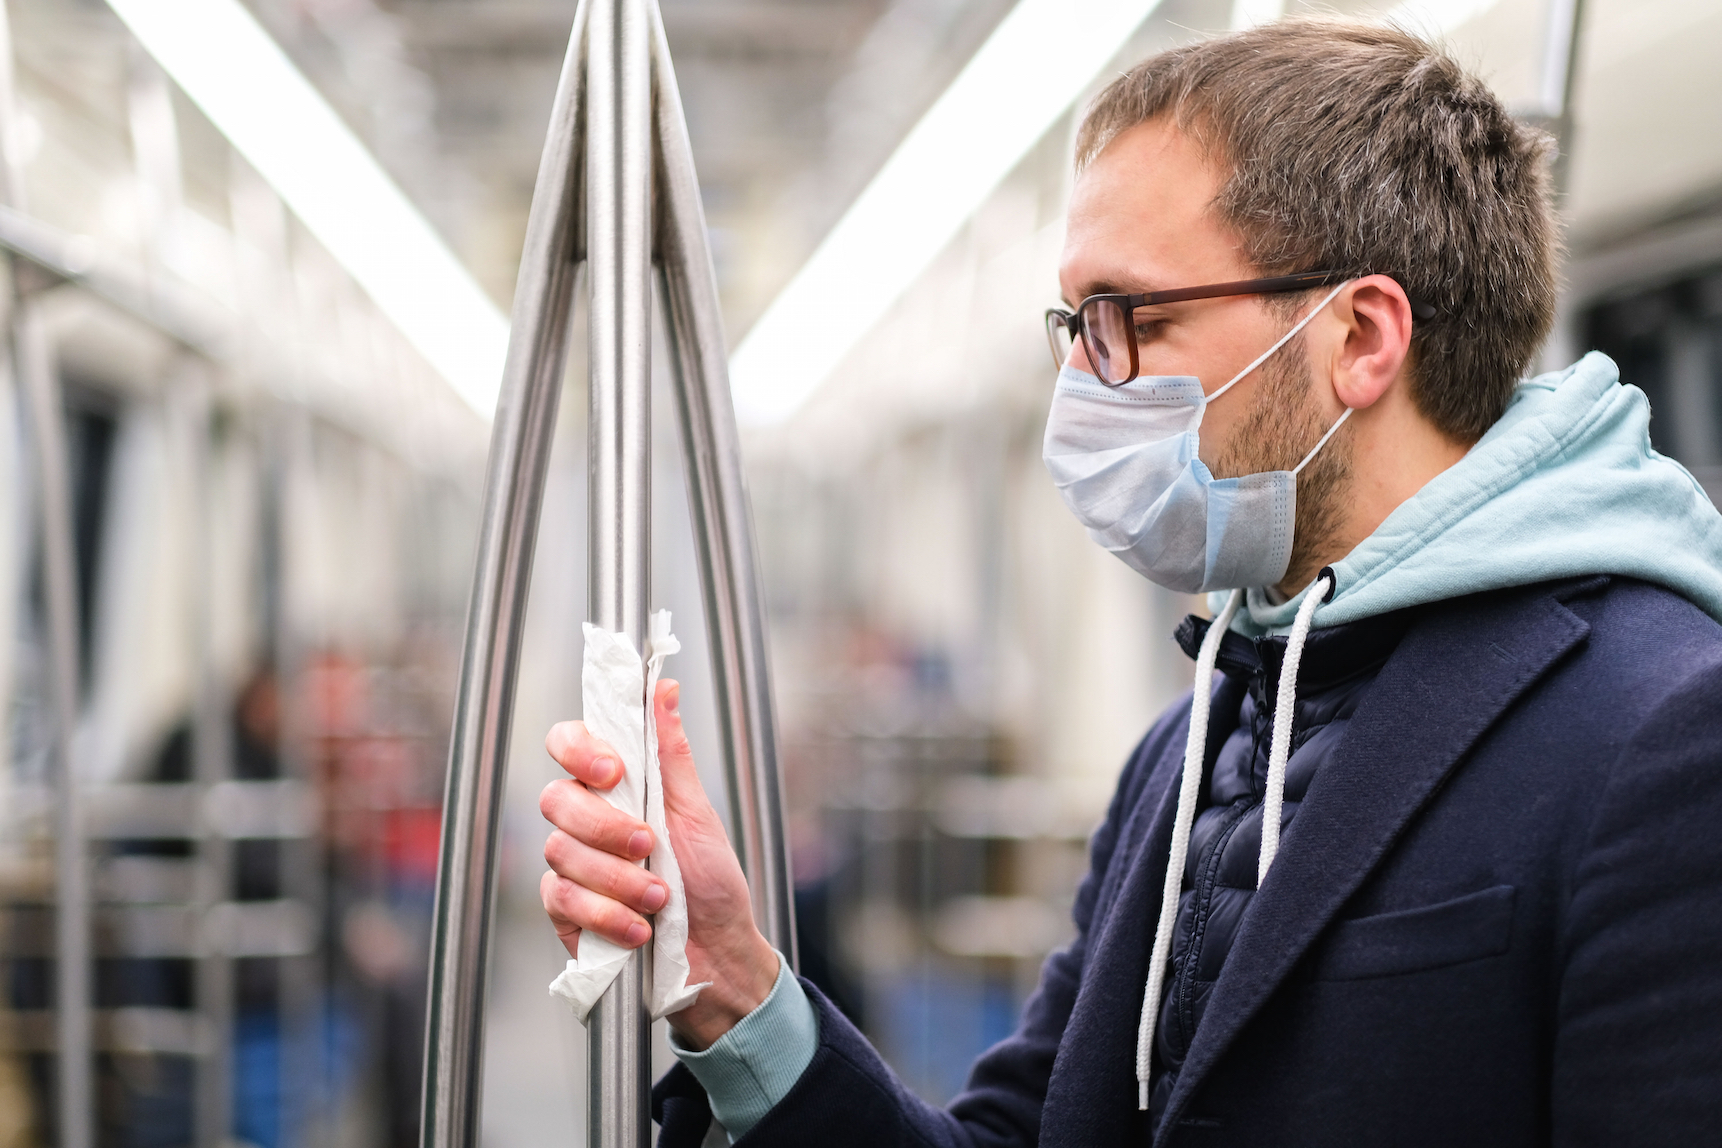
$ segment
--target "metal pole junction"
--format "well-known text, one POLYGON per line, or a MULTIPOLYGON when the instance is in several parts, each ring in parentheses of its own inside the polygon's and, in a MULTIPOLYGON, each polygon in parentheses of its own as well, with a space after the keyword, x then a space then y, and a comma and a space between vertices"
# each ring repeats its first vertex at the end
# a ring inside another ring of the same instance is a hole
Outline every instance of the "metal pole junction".
MULTIPOLYGON (((752 889, 756 919, 767 940, 795 959, 794 924, 762 606, 716 287, 686 127, 658 9, 653 0, 581 0, 575 18, 530 212, 489 463, 479 549, 457 694, 431 950, 422 1141, 424 1148, 477 1148, 488 934, 495 886, 498 825, 528 583, 567 350, 577 272, 583 264, 589 291, 589 612, 594 624, 629 635, 643 651, 650 584, 650 357, 654 265, 664 301, 713 666, 735 839, 752 889)), ((640 952, 596 1005, 589 1021, 588 1142, 594 1148, 640 1148, 650 1142, 649 952, 640 952)))

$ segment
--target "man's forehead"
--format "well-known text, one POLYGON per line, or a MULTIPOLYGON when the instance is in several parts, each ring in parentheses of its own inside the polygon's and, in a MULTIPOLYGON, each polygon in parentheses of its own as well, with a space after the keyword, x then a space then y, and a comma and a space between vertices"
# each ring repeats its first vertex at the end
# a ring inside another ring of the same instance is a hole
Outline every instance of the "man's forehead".
POLYGON ((1198 185, 1209 193, 1202 198, 1209 198, 1223 181, 1222 174, 1202 145, 1163 116, 1141 122, 1120 132, 1086 164, 1078 176, 1078 187, 1093 180, 1107 183, 1120 176, 1128 187, 1163 185, 1182 187, 1198 185))
POLYGON ((1214 280, 1215 272, 1238 267, 1239 240, 1210 209, 1222 181, 1198 145, 1166 122, 1151 120, 1120 133, 1081 173, 1073 190, 1067 221, 1066 244, 1060 268, 1060 285, 1068 301, 1073 302, 1092 294, 1149 292, 1214 280))

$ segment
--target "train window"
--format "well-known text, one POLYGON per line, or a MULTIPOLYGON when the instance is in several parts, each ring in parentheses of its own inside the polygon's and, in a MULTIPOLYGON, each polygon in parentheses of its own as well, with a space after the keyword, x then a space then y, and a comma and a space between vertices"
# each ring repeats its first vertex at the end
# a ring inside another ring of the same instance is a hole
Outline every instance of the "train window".
POLYGON ((1652 410, 1652 445, 1691 468, 1715 498, 1722 494, 1722 266, 1595 304, 1587 313, 1585 327, 1588 344, 1610 355, 1619 365, 1623 381, 1639 386, 1648 395, 1652 410))
POLYGON ((63 386, 67 431, 67 461, 72 495, 80 646, 80 691, 87 693, 92 682, 93 626, 102 539, 109 508, 109 482, 120 419, 120 403, 110 392, 69 380, 63 386))

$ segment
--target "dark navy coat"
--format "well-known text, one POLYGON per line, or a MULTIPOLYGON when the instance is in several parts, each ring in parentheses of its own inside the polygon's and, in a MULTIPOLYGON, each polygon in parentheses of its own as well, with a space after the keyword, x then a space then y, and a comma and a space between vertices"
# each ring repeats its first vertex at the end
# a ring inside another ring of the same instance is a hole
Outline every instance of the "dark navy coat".
MULTIPOLYGON (((1353 715, 1344 739, 1314 779, 1266 882, 1247 909, 1167 1106, 1148 1124, 1137 1110, 1133 1051, 1189 713, 1188 700, 1163 716, 1133 756, 1091 849, 1092 866, 1076 898, 1077 940, 1048 960, 1017 1032, 977 1060, 966 1090, 945 1110, 915 1099, 838 1011, 807 985, 820 1020, 820 1048, 796 1087, 738 1143, 744 1146, 988 1146, 1148 1144, 1285 1146, 1652 1145, 1722 1144, 1722 628, 1672 592, 1628 580, 1596 578, 1473 596, 1423 608, 1353 715)), ((698 1145, 710 1119, 699 1085, 678 1065, 656 1090, 665 1146, 698 1145)))

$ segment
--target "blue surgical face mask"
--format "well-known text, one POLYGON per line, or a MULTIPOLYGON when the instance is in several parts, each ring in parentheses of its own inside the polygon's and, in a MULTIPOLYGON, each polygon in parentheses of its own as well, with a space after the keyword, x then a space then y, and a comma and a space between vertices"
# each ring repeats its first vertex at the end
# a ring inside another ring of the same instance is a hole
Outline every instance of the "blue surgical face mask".
POLYGON ((1044 460, 1063 499, 1094 540, 1154 583, 1185 593, 1274 585, 1284 577, 1292 552, 1296 506, 1296 477, 1351 413, 1349 407, 1294 469, 1216 480, 1198 455, 1198 431, 1206 408, 1285 345, 1344 287, 1340 284, 1258 359, 1208 396, 1197 378, 1188 376, 1141 376, 1118 387, 1106 387, 1093 375, 1066 366, 1059 375, 1042 448, 1044 460))

